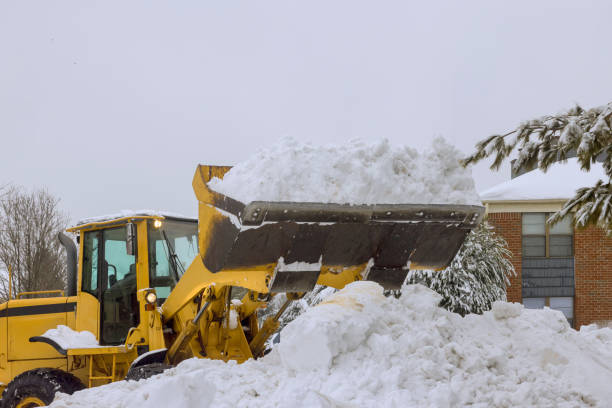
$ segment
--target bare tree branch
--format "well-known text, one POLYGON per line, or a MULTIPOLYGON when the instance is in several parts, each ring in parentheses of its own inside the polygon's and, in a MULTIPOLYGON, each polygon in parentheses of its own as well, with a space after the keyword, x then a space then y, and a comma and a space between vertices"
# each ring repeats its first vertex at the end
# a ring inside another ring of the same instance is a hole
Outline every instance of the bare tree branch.
MULTIPOLYGON (((59 208, 59 200, 44 190, 40 190, 29 193, 14 187, 6 190, 0 201, 0 268, 7 270, 11 267, 13 279, 13 293, 52 289, 63 289, 66 281, 66 273, 65 254, 56 237, 57 232, 64 229, 67 224, 67 218, 59 208)), ((8 299, 8 279, 0 279, 0 299, 4 300, 8 299)))

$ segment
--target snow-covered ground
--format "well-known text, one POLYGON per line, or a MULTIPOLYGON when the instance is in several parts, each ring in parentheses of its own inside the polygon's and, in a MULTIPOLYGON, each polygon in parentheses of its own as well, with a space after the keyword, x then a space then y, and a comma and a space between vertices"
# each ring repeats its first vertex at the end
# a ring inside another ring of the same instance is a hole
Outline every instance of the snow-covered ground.
POLYGON ((571 329, 561 312, 549 310, 526 310, 519 304, 496 302, 490 312, 462 317, 438 307, 439 295, 422 285, 405 286, 401 298, 385 297, 380 286, 372 282, 356 282, 337 292, 287 325, 282 331, 280 344, 266 357, 240 364, 193 358, 159 376, 138 382, 120 382, 79 392, 72 396, 61 395, 51 406, 56 407, 288 407, 564 407, 609 406, 612 395, 612 330, 586 327, 579 332, 571 329))
POLYGON ((432 203, 477 204, 481 203, 475 188, 470 169, 463 168, 459 162, 463 155, 442 138, 434 139, 430 148, 421 153, 407 146, 393 146, 385 139, 375 142, 354 141, 340 145, 315 146, 287 138, 267 149, 263 149, 231 169, 222 180, 215 178, 208 183, 212 189, 245 203, 257 200, 365 204, 384 203, 388 204, 407 203, 428 204, 432 203))

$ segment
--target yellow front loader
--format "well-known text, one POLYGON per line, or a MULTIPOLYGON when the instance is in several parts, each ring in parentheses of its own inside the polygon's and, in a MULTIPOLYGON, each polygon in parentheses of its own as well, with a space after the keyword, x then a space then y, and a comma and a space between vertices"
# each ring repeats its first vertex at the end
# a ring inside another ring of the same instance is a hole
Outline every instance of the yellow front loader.
POLYGON ((198 220, 146 212, 89 220, 67 230, 77 236, 78 250, 69 238, 59 234, 68 254, 68 284, 65 296, 10 300, 0 306, 0 380, 2 388, 2 408, 35 407, 49 404, 58 390, 67 393, 128 378, 135 380, 148 377, 191 357, 243 361, 264 355, 266 341, 278 328, 278 319, 288 304, 313 289, 316 284, 340 288, 353 281, 366 279, 378 282, 385 288, 396 289, 402 285, 410 268, 442 269, 450 263, 470 230, 480 222, 484 209, 478 206, 446 205, 351 205, 286 202, 254 202, 246 204, 210 190, 206 184, 213 177, 223 177, 230 167, 198 166, 192 183, 199 204, 198 220), (83 344, 44 333, 59 326, 93 333, 98 344, 83 344), (286 293, 288 301, 275 316, 260 324, 257 311, 266 307, 270 299, 278 293, 286 293))

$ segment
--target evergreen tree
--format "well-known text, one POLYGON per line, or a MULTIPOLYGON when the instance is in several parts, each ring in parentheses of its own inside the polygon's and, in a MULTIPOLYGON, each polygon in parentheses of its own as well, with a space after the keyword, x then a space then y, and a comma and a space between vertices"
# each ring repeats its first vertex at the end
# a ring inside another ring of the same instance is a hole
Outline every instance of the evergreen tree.
POLYGON ((449 266, 444 271, 414 270, 409 273, 407 283, 420 283, 439 293, 443 297, 439 306, 462 315, 470 313, 482 313, 490 309, 493 302, 499 300, 506 300, 506 288, 509 283, 508 276, 515 274, 514 268, 509 260, 510 252, 504 239, 494 233, 490 225, 485 221, 468 234, 461 248, 449 266))
POLYGON ((579 228, 589 225, 597 225, 612 233, 612 102, 606 105, 587 110, 577 106, 562 114, 542 117, 522 123, 515 129, 505 134, 491 136, 479 142, 476 146, 476 152, 464 160, 463 164, 467 165, 495 155, 491 168, 496 170, 507 159, 516 148, 520 151, 513 168, 539 168, 544 171, 556 161, 566 161, 570 154, 575 153, 582 169, 588 171, 597 158, 603 159, 603 166, 608 180, 600 180, 593 186, 586 186, 578 190, 573 198, 566 202, 561 210, 550 218, 551 223, 557 222, 567 214, 573 214, 574 225, 579 228))

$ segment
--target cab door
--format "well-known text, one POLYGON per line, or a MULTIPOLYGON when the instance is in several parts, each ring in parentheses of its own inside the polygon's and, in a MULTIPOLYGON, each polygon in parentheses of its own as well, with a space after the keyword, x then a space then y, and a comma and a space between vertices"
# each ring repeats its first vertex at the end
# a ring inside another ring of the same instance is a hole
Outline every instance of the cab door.
POLYGON ((140 319, 138 304, 136 294, 136 256, 127 254, 126 248, 127 234, 126 228, 124 226, 89 232, 84 233, 82 293, 86 299, 89 294, 98 301, 99 309, 98 342, 103 345, 117 345, 125 343, 129 328, 138 326, 140 319))
POLYGON ((101 261, 101 276, 100 285, 101 291, 102 315, 100 344, 115 345, 124 343, 130 328, 137 327, 140 321, 140 316, 136 292, 137 288, 136 273, 136 256, 127 254, 127 231, 125 226, 103 230, 102 234, 101 261))

